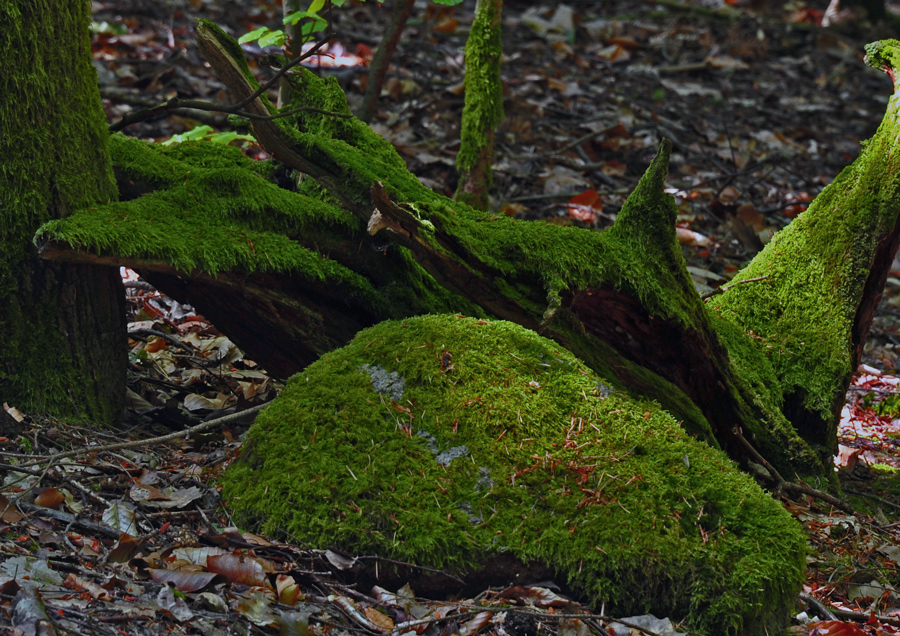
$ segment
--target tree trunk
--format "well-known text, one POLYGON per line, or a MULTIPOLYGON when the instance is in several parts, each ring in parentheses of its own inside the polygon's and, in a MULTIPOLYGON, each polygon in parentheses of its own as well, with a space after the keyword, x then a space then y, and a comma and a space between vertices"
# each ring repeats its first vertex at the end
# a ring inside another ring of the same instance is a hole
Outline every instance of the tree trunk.
POLYGON ((0 58, 3 62, 0 86, 0 307, 0 399, 23 410, 73 416, 108 425, 120 419, 124 403, 126 362, 124 296, 117 270, 89 265, 52 263, 39 259, 32 238, 36 229, 46 221, 117 198, 107 148, 107 133, 90 52, 88 32, 90 3, 43 0, 4 0, 0 2, 0 58))

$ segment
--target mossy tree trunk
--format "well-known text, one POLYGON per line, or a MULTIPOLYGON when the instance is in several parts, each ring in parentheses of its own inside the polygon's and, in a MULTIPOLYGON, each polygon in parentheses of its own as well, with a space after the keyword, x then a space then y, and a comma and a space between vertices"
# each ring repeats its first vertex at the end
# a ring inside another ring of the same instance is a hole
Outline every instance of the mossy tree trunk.
POLYGON ((125 389, 125 332, 124 295, 117 269, 87 265, 53 263, 39 259, 32 240, 35 230, 46 221, 117 198, 107 147, 107 132, 91 58, 88 31, 90 3, 47 0, 1 0, 0 9, 0 59, 4 65, 0 79, 0 281, 0 400, 24 410, 74 416, 107 425, 121 418, 125 389))
POLYGON ((501 28, 503 0, 478 0, 474 19, 466 45, 465 58, 465 103, 462 118, 461 145, 456 164, 460 178, 454 198, 478 209, 485 210, 489 209, 489 194, 492 183, 492 167, 495 131, 503 117, 503 95, 500 71, 500 64, 502 53, 502 35, 501 28))
MULTIPOLYGON (((390 318, 449 311, 513 321, 561 342, 614 387, 657 400, 695 436, 721 448, 749 467, 756 458, 746 447, 747 440, 784 475, 831 480, 837 411, 900 237, 900 162, 895 161, 899 98, 892 98, 882 127, 861 156, 780 239, 774 240, 728 292, 703 303, 693 286, 675 235, 676 204, 664 189, 671 144, 665 141, 610 231, 598 232, 492 216, 429 191, 410 173, 392 146, 350 115, 339 85, 302 71, 292 76, 293 108, 307 109, 287 118, 254 120, 254 130, 262 146, 283 164, 305 174, 298 193, 287 193, 246 172, 239 151, 208 146, 164 149, 118 138, 112 146, 125 180, 147 183, 153 194, 44 225, 40 233, 52 257, 85 262, 138 263, 172 291, 210 315, 229 315, 231 334, 238 343, 262 344, 253 332, 266 331, 268 344, 247 353, 263 364, 277 359, 282 373, 300 369, 363 325, 390 318), (191 241, 177 244, 171 238, 190 233, 191 241), (244 296, 216 293, 219 289, 235 290, 244 296), (255 314, 239 312, 242 305, 256 308, 255 314)), ((249 95, 258 87, 237 44, 210 22, 197 27, 201 50, 237 100, 249 95)), ((900 43, 887 41, 869 49, 870 63, 891 73, 900 66, 900 43)), ((264 97, 246 107, 262 117, 275 111, 264 97)))

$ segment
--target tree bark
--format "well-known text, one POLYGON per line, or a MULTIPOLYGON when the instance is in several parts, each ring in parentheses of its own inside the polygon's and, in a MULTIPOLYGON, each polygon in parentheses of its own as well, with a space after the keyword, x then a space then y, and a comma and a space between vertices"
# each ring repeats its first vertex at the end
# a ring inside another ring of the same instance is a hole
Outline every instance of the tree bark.
POLYGON ((88 31, 90 3, 43 0, 3 0, 0 4, 0 58, 5 66, 0 78, 0 206, 0 326, 0 399, 23 410, 84 418, 93 423, 110 425, 121 417, 124 403, 126 362, 124 296, 117 270, 89 265, 50 263, 39 259, 31 238, 41 223, 117 198, 106 145, 107 133, 91 57, 88 31))

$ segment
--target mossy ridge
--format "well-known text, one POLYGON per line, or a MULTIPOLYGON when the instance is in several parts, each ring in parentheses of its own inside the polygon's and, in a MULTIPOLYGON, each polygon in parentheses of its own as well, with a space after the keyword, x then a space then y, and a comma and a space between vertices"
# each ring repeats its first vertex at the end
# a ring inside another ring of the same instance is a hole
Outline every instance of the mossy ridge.
POLYGON ((453 316, 430 316, 380 324, 359 334, 348 346, 330 353, 290 380, 282 396, 252 426, 244 454, 223 476, 223 495, 240 523, 311 545, 376 553, 416 563, 462 571, 490 555, 509 552, 525 562, 538 561, 553 567, 592 602, 619 613, 656 611, 678 618, 687 616, 696 629, 725 634, 758 634, 782 628, 804 572, 805 538, 795 520, 720 453, 691 438, 658 405, 610 392, 604 381, 558 345, 511 323, 479 321, 453 316), (398 403, 374 392, 364 365, 380 365, 404 378, 406 391, 398 403), (427 436, 440 451, 465 445, 469 453, 443 468, 435 460, 427 436))
MULTIPOLYGON (((865 144, 858 159, 843 171, 790 225, 780 232, 737 277, 736 281, 765 276, 767 280, 731 286, 729 290, 709 303, 710 308, 751 334, 770 360, 785 394, 797 396, 805 409, 816 414, 833 428, 837 424, 836 399, 842 397, 852 371, 854 322, 878 242, 895 226, 900 199, 900 182, 897 138, 900 133, 900 93, 895 90, 877 134, 865 144)), ((878 44, 882 53, 879 62, 886 58, 885 50, 900 54, 900 42, 885 41, 878 44)))
POLYGON ((222 271, 291 273, 309 281, 344 286, 351 295, 364 298, 376 306, 381 302, 372 286, 358 274, 295 242, 300 239, 311 244, 328 240, 329 231, 361 231, 360 222, 337 207, 278 188, 246 168, 258 163, 245 158, 239 150, 207 142, 193 142, 169 148, 114 135, 110 146, 118 169, 130 177, 162 189, 134 200, 81 210, 65 219, 51 221, 40 228, 35 240, 61 240, 77 248, 87 248, 101 255, 113 254, 119 257, 163 261, 184 272, 200 270, 213 276, 222 271))

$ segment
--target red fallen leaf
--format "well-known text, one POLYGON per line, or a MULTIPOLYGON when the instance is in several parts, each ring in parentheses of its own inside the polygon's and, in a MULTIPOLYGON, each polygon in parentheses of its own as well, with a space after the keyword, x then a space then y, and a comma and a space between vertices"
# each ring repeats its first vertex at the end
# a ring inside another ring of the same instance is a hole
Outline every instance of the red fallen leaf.
POLYGON ((605 131, 606 139, 617 138, 627 139, 631 139, 632 136, 625 126, 620 122, 605 131))
POLYGON ((165 585, 171 583, 177 590, 187 593, 198 591, 206 587, 215 582, 223 582, 225 577, 218 573, 184 570, 149 569, 148 571, 152 579, 156 582, 165 585))
POLYGON ((223 555, 210 555, 207 559, 207 567, 210 572, 222 574, 232 583, 240 583, 250 586, 265 586, 269 583, 262 564, 248 555, 225 554, 223 555))
POLYGON ((783 214, 789 218, 794 218, 806 209, 811 199, 810 195, 806 192, 799 192, 795 193, 788 193, 785 198, 786 202, 789 203, 798 202, 794 205, 790 205, 784 209, 783 214))
POLYGON ((803 8, 794 12, 788 16, 788 21, 796 23, 804 23, 816 25, 821 25, 824 14, 824 11, 808 8, 803 8))
POLYGON ((108 561, 115 563, 123 563, 129 560, 137 553, 140 548, 140 543, 135 539, 126 533, 121 533, 117 544, 110 552, 108 556, 108 561))
POLYGON ((0 521, 9 524, 19 523, 25 516, 18 512, 14 506, 11 506, 8 500, 4 495, 0 494, 0 521))
POLYGON ((58 509, 64 500, 64 495, 56 488, 47 488, 40 491, 35 498, 33 504, 39 506, 54 509, 58 509))
POLYGON ((866 632, 853 623, 835 620, 830 621, 823 621, 816 623, 809 633, 809 636, 866 636, 866 632))
MULTIPOLYGON (((375 625, 384 633, 392 631, 395 625, 392 619, 388 616, 369 606, 363 608, 364 615, 375 625)), ((460 634, 462 635, 462 629, 460 629, 460 634)))
POLYGON ((72 573, 69 573, 64 585, 69 588, 86 592, 96 599, 106 601, 111 600, 111 595, 109 591, 94 583, 83 578, 79 577, 72 573))
POLYGON ((633 38, 622 36, 614 36, 606 39, 606 44, 615 44, 627 49, 639 49, 642 45, 633 38))
POLYGON ((599 202, 599 194, 596 190, 590 189, 571 198, 567 206, 568 215, 572 218, 579 221, 590 223, 596 222, 597 216, 602 209, 602 203, 599 202))
POLYGON ((488 624, 493 616, 493 612, 484 611, 477 614, 471 619, 461 626, 458 632, 459 636, 473 636, 485 626, 488 624))
POLYGON ((433 32, 451 34, 455 32, 459 26, 459 22, 456 18, 449 16, 433 27, 433 32))
POLYGON ((839 444, 839 454, 834 459, 834 463, 838 468, 842 467, 849 471, 851 471, 857 464, 861 453, 861 449, 849 447, 841 444, 839 444))
POLYGON ((148 353, 154 353, 167 348, 167 344, 165 340, 156 337, 152 337, 148 339, 147 343, 144 347, 144 350, 148 353))
POLYGON ((373 54, 372 48, 368 45, 361 43, 357 43, 355 46, 355 54, 359 57, 363 59, 367 63, 372 60, 373 54))

